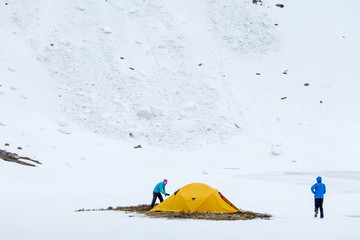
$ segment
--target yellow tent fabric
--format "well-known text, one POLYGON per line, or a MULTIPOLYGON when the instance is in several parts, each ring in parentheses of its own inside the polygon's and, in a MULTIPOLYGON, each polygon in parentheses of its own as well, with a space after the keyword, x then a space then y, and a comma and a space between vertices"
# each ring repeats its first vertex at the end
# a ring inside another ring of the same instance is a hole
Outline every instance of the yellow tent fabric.
POLYGON ((185 186, 177 191, 167 199, 152 209, 151 211, 155 211, 190 212, 209 212, 228 213, 232 213, 240 211, 217 190, 208 185, 201 183, 193 183, 185 186))

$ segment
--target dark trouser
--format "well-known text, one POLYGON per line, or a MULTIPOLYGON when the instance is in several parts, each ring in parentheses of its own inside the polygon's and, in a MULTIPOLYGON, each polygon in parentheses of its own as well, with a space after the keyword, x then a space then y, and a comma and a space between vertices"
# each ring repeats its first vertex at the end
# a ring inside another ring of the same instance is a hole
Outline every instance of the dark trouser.
POLYGON ((157 193, 153 192, 153 197, 151 205, 151 210, 154 206, 157 198, 159 198, 160 202, 163 202, 163 199, 161 193, 157 193))
POLYGON ((320 209, 320 217, 322 218, 324 217, 323 210, 323 200, 325 199, 321 198, 316 198, 315 201, 315 212, 318 212, 319 207, 320 209))

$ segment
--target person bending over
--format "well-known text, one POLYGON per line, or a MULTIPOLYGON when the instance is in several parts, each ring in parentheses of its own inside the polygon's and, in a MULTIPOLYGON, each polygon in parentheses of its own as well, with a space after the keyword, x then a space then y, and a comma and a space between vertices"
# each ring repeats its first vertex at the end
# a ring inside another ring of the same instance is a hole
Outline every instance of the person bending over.
POLYGON ((163 195, 167 196, 171 195, 167 193, 166 194, 165 187, 167 184, 167 179, 162 180, 164 181, 158 183, 155 187, 153 191, 153 198, 151 204, 151 210, 154 206, 157 198, 159 198, 161 204, 162 201, 163 203, 163 198, 161 194, 165 194, 163 195))

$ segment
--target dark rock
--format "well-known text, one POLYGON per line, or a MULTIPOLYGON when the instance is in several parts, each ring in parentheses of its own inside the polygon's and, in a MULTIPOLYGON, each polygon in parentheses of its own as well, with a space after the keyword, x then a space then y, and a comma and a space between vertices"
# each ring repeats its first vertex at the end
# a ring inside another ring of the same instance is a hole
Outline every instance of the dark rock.
POLYGON ((309 83, 305 83, 304 86, 309 86, 309 83))
POLYGON ((277 7, 284 8, 284 5, 282 4, 276 4, 277 7))
POLYGON ((22 150, 22 147, 17 147, 18 150, 22 150))
POLYGON ((137 149, 138 148, 142 148, 142 146, 140 145, 136 145, 138 146, 133 147, 137 149))
POLYGON ((201 63, 199 64, 198 65, 198 66, 202 66, 202 63, 201 63))
POLYGON ((282 73, 285 74, 289 73, 288 72, 288 70, 286 70, 282 73))
POLYGON ((260 73, 256 73, 256 75, 262 75, 260 73))
POLYGON ((132 67, 129 67, 130 70, 136 70, 132 67))
POLYGON ((9 143, 5 143, 5 146, 10 146, 10 144, 9 143))
POLYGON ((287 97, 282 97, 281 100, 283 100, 287 99, 287 97))
POLYGON ((321 105, 323 102, 324 101, 320 101, 321 105))

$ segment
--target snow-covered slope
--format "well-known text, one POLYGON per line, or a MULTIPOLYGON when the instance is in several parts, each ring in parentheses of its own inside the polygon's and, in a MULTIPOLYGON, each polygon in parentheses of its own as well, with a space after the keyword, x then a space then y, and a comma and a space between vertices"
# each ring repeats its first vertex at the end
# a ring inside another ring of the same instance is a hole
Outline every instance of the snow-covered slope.
POLYGON ((201 237, 213 239, 221 237, 236 238, 239 233, 249 239, 299 239, 324 237, 328 239, 357 239, 359 234, 355 231, 360 214, 356 204, 360 200, 359 177, 360 102, 359 91, 360 28, 358 28, 360 2, 353 0, 281 1, 285 8, 277 7, 278 1, 263 0, 263 4, 253 5, 251 0, 154 1, 92 1, 88 0, 66 1, 9 0, 0 4, 0 148, 39 160, 44 164, 31 168, 0 160, 0 239, 79 239, 158 238, 159 234, 178 239, 201 237), (274 220, 241 222, 174 221, 137 217, 129 218, 127 214, 107 212, 75 213, 75 209, 148 203, 154 184, 166 177, 170 180, 167 188, 170 193, 191 182, 204 182, 220 190, 239 208, 274 214, 274 220), (325 219, 321 223, 312 219, 312 195, 308 189, 318 175, 322 175, 328 188, 325 204, 325 219), (133 149, 138 144, 142 144, 142 149, 133 149))
POLYGON ((274 43, 274 27, 266 15, 259 12, 259 8, 249 3, 239 3, 235 1, 194 3, 179 1, 166 2, 158 1, 105 1, 94 3, 90 1, 80 1, 65 4, 61 1, 44 3, 27 1, 10 3, 3 21, 7 23, 8 30, 28 40, 28 44, 33 48, 32 52, 43 66, 49 71, 49 82, 57 87, 55 94, 61 96, 62 109, 68 117, 77 121, 79 125, 99 133, 122 139, 137 137, 157 145, 184 145, 220 141, 240 132, 233 123, 241 124, 238 109, 233 109, 234 102, 228 89, 221 88, 224 83, 222 57, 219 53, 219 45, 239 52, 268 49, 274 43))

